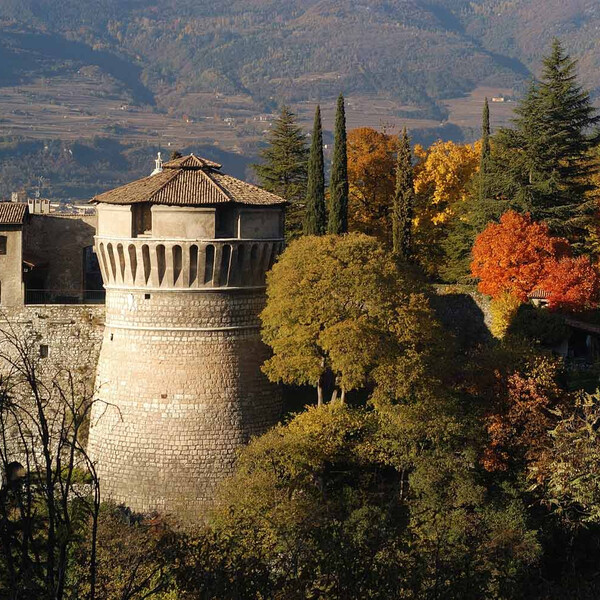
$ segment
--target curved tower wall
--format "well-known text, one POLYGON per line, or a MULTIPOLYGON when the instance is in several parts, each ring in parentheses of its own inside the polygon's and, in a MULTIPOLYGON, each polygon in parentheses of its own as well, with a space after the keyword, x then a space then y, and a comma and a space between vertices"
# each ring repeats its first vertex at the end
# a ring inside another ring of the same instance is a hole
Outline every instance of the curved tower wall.
POLYGON ((90 454, 97 463, 103 495, 140 511, 156 510, 194 516, 200 514, 212 500, 217 483, 232 470, 239 447, 277 422, 281 407, 277 390, 259 370, 268 353, 260 338, 259 314, 265 302, 264 286, 265 274, 283 247, 282 239, 260 240, 160 240, 142 237, 129 239, 98 236, 96 245, 106 289, 106 326, 97 374, 98 402, 94 405, 89 443, 90 454))

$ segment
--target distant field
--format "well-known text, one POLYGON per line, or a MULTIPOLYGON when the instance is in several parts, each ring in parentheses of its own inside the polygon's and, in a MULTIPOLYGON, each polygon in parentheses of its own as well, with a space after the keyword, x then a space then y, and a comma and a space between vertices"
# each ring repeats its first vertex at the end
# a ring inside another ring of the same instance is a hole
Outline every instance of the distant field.
POLYGON ((488 98, 490 107, 490 119, 493 131, 499 127, 508 126, 513 113, 515 103, 512 99, 513 92, 511 89, 501 88, 477 87, 470 95, 463 98, 451 99, 444 103, 449 112, 449 121, 457 125, 462 128, 478 128, 481 124, 481 118, 485 96, 488 98), (495 97, 505 97, 505 102, 495 102, 491 100, 495 97))
MULTIPOLYGON (((243 96, 227 96, 207 93, 194 95, 193 101, 202 117, 191 120, 184 116, 175 117, 148 107, 141 108, 128 104, 117 85, 106 81, 105 75, 101 82, 84 73, 67 78, 55 77, 49 80, 39 80, 32 84, 0 88, 0 131, 3 136, 16 136, 26 139, 50 139, 73 140, 88 139, 96 136, 117 137, 131 143, 143 143, 174 148, 214 144, 227 151, 244 152, 261 141, 270 125, 269 116, 263 116, 262 122, 253 111, 250 99, 243 96), (201 110, 203 105, 208 107, 204 115, 201 110), (216 100, 219 108, 214 108, 216 100)), ((435 120, 401 117, 397 113, 411 112, 411 107, 401 105, 390 100, 366 96, 349 96, 347 100, 348 128, 367 126, 396 133, 404 127, 414 130, 433 130, 445 124, 435 120)), ((477 88, 471 95, 445 102, 450 114, 447 123, 466 129, 477 129, 480 123, 483 98, 502 95, 510 97, 511 89, 477 88)), ((502 104, 491 103, 492 120, 495 126, 507 124, 514 103, 506 102, 502 104)), ((307 129, 311 127, 315 103, 306 102, 294 106, 302 123, 307 129)), ((327 132, 333 129, 335 101, 327 101, 322 106, 324 127, 327 132)))

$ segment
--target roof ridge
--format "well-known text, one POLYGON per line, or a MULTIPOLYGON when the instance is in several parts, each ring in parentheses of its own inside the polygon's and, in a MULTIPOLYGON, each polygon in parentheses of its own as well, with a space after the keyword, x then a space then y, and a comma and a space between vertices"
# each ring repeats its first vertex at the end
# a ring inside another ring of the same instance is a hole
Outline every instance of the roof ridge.
POLYGON ((212 178, 208 172, 201 171, 202 173, 219 192, 229 201, 235 202, 234 201, 234 200, 228 192, 212 178))
POLYGON ((204 170, 214 169, 218 170, 222 168, 222 164, 210 160, 196 155, 193 152, 188 155, 179 157, 168 161, 163 164, 163 168, 170 169, 186 169, 194 168, 204 170))

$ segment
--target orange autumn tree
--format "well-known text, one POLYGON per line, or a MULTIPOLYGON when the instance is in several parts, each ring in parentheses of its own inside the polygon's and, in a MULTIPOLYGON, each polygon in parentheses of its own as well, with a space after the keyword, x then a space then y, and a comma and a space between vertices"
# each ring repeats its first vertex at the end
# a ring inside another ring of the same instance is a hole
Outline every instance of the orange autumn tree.
POLYGON ((552 263, 545 278, 540 281, 537 287, 549 294, 548 301, 549 308, 566 310, 572 312, 597 308, 600 295, 600 280, 597 269, 592 265, 589 258, 583 256, 576 258, 566 257, 552 263))
POLYGON ((351 231, 356 231, 372 235, 384 242, 389 242, 391 234, 390 207, 394 193, 397 143, 397 136, 388 135, 367 127, 363 127, 349 131, 347 145, 348 155, 349 203, 349 227, 351 231))
POLYGON ((527 301, 528 295, 550 276, 556 262, 563 258, 570 256, 570 249, 567 240, 551 236, 547 226, 543 223, 534 222, 529 214, 521 214, 510 211, 501 216, 500 223, 492 223, 477 237, 472 251, 473 259, 471 266, 472 275, 480 280, 478 287, 479 291, 495 298, 504 293, 508 292, 523 302, 527 301))
POLYGON ((523 465, 527 465, 530 477, 539 481, 544 478, 551 445, 551 438, 547 433, 558 423, 560 409, 567 409, 573 400, 572 396, 558 385, 559 364, 557 360, 546 358, 537 358, 527 364, 521 372, 517 371, 505 377, 498 374, 494 395, 495 405, 486 420, 486 427, 488 442, 482 457, 482 464, 487 471, 503 471, 523 465))

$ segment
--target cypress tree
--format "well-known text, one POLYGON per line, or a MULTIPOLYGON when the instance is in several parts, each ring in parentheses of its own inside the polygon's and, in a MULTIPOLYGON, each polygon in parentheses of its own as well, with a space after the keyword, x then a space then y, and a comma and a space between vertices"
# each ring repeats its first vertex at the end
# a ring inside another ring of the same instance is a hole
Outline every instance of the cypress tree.
POLYGON ((483 202, 487 199, 488 191, 487 180, 489 176, 489 166, 491 154, 490 135, 491 131, 490 126, 490 116, 488 100, 487 97, 485 99, 482 118, 482 133, 480 159, 479 182, 479 200, 483 202))
POLYGON ((268 145, 260 154, 263 163, 252 165, 263 188, 284 198, 290 203, 287 213, 286 225, 288 238, 296 237, 301 232, 303 207, 306 195, 308 151, 304 132, 297 124, 295 115, 288 106, 284 105, 278 118, 268 136, 268 145))
POLYGON ((415 192, 410 139, 404 127, 398 150, 395 193, 392 208, 392 225, 393 253, 397 256, 407 260, 411 257, 412 235, 412 222, 414 210, 415 192))
POLYGON ((315 113, 311 147, 308 163, 308 177, 306 203, 306 209, 304 221, 304 235, 323 235, 326 231, 327 220, 325 200, 325 182, 322 129, 320 106, 317 105, 315 113))
POLYGON ((347 139, 344 97, 340 93, 337 103, 334 137, 334 147, 330 185, 329 191, 328 232, 334 234, 341 234, 348 231, 348 198, 349 194, 347 154, 347 139))
POLYGON ((501 130, 497 137, 499 148, 500 193, 512 200, 515 207, 531 212, 535 219, 546 221, 553 233, 567 237, 577 246, 581 243, 592 226, 597 208, 596 201, 586 193, 591 190, 590 175, 595 171, 588 153, 598 141, 598 134, 590 135, 590 129, 600 121, 589 95, 577 82, 576 68, 577 62, 566 54, 559 41, 555 39, 549 56, 544 59, 541 80, 532 84, 528 93, 515 110, 514 128, 501 130))

